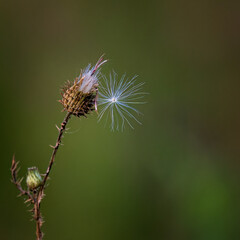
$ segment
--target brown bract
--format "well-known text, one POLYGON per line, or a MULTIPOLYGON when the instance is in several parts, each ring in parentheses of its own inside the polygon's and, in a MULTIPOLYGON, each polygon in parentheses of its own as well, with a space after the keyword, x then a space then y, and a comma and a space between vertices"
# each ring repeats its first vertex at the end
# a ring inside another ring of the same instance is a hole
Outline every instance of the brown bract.
POLYGON ((97 84, 93 85, 92 89, 89 92, 85 93, 79 90, 81 86, 84 79, 84 77, 81 77, 79 81, 79 77, 72 83, 68 81, 66 85, 63 89, 62 96, 62 100, 60 100, 60 101, 64 107, 64 111, 65 110, 74 115, 78 117, 83 116, 84 116, 95 109, 97 93, 98 93, 97 84))

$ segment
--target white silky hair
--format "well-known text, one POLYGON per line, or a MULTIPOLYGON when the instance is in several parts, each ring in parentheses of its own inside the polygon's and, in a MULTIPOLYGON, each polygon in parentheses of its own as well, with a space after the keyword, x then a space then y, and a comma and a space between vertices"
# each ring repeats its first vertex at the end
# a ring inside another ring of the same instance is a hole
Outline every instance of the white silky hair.
POLYGON ((94 75, 92 75, 92 73, 94 69, 95 68, 90 66, 92 65, 90 63, 84 70, 81 77, 83 78, 83 81, 79 89, 79 91, 82 91, 83 93, 87 93, 92 89, 93 85, 97 84, 98 82, 99 76, 99 70, 96 71, 94 75))
POLYGON ((99 121, 106 115, 106 123, 110 121, 110 127, 112 131, 117 130, 121 130, 123 131, 125 127, 125 123, 134 129, 132 122, 142 123, 136 118, 143 113, 138 111, 134 105, 143 104, 146 102, 139 101, 148 93, 142 92, 143 82, 137 84, 136 75, 130 79, 126 78, 126 73, 119 79, 117 74, 113 71, 109 76, 109 80, 105 75, 102 75, 102 79, 99 83, 99 93, 98 106, 102 106, 98 117, 99 121))
POLYGON ((79 91, 83 91, 81 92, 86 93, 90 92, 94 85, 98 84, 100 70, 100 66, 107 62, 107 60, 103 60, 103 56, 101 56, 97 62, 95 66, 91 67, 91 64, 88 65, 83 71, 80 75, 79 77, 79 81, 83 78, 82 83, 79 89, 79 91))

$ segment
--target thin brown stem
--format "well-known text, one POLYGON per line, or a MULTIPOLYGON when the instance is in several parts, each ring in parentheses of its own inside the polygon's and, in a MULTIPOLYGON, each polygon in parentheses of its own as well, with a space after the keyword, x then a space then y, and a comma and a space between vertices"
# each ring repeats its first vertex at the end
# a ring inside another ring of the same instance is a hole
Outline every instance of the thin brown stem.
POLYGON ((43 234, 41 230, 42 222, 42 220, 40 210, 40 203, 43 197, 43 193, 46 182, 48 178, 54 162, 57 151, 59 147, 60 146, 64 131, 66 130, 66 126, 71 116, 71 113, 67 113, 62 123, 61 124, 61 128, 58 128, 59 133, 57 138, 55 146, 53 146, 53 151, 47 168, 42 184, 40 187, 40 188, 36 195, 34 206, 34 218, 36 222, 36 232, 37 240, 42 240, 43 234))
POLYGON ((36 222, 36 240, 42 240, 43 236, 43 234, 41 230, 41 226, 43 222, 42 221, 40 210, 40 204, 37 198, 38 194, 36 193, 34 193, 34 201, 35 199, 34 206, 34 218, 36 222))
POLYGON ((38 240, 42 240, 43 236, 41 229, 43 222, 41 215, 40 208, 40 203, 44 195, 44 189, 55 159, 56 154, 59 147, 60 146, 64 131, 66 130, 66 126, 72 114, 73 113, 67 113, 62 123, 61 124, 61 128, 57 127, 59 132, 56 142, 55 146, 53 146, 53 150, 44 178, 40 187, 31 191, 22 189, 21 183, 22 179, 18 179, 17 173, 18 171, 17 166, 18 168, 18 162, 15 161, 15 156, 13 156, 11 169, 12 181, 16 186, 20 192, 19 196, 24 195, 28 197, 28 199, 24 202, 28 203, 29 202, 34 205, 33 211, 34 215, 33 214, 34 219, 36 222, 36 239, 38 240))
POLYGON ((61 122, 61 127, 62 128, 58 129, 59 133, 55 146, 53 146, 54 149, 52 155, 47 169, 45 175, 39 192, 41 192, 43 190, 46 183, 48 177, 50 173, 52 166, 54 162, 57 151, 61 143, 61 140, 64 132, 66 128, 66 126, 71 116, 71 113, 67 113, 67 114, 64 119, 62 123, 61 122))

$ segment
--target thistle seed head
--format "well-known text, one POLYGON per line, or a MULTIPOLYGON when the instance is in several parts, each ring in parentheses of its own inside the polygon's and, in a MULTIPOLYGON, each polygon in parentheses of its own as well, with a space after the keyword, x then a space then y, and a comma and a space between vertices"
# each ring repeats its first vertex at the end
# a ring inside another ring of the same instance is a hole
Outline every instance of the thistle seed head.
POLYGON ((65 110, 71 113, 76 116, 81 117, 79 116, 84 116, 96 108, 96 101, 98 93, 98 85, 100 66, 104 64, 108 60, 103 60, 102 56, 98 61, 95 66, 91 67, 91 63, 81 72, 79 77, 77 77, 73 83, 68 82, 63 90, 61 103, 63 104, 65 110))
POLYGON ((30 167, 32 168, 28 168, 28 172, 26 180, 27 185, 30 190, 33 190, 40 186, 42 183, 42 178, 39 172, 37 167, 30 167))

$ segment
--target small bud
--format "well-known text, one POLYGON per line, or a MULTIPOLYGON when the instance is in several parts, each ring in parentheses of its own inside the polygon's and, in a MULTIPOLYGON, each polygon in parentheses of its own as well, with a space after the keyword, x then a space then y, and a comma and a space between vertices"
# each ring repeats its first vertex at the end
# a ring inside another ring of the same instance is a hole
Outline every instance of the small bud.
POLYGON ((79 116, 84 116, 90 112, 96 109, 96 101, 98 93, 98 83, 100 66, 106 62, 106 60, 103 60, 102 56, 98 61, 94 67, 88 66, 75 80, 72 84, 68 82, 63 90, 62 97, 63 95, 61 102, 64 107, 64 109, 76 116, 81 117, 79 116))
POLYGON ((38 187, 42 184, 42 178, 39 172, 37 167, 30 167, 32 168, 28 168, 28 172, 26 181, 27 185, 30 190, 36 189, 38 187))

